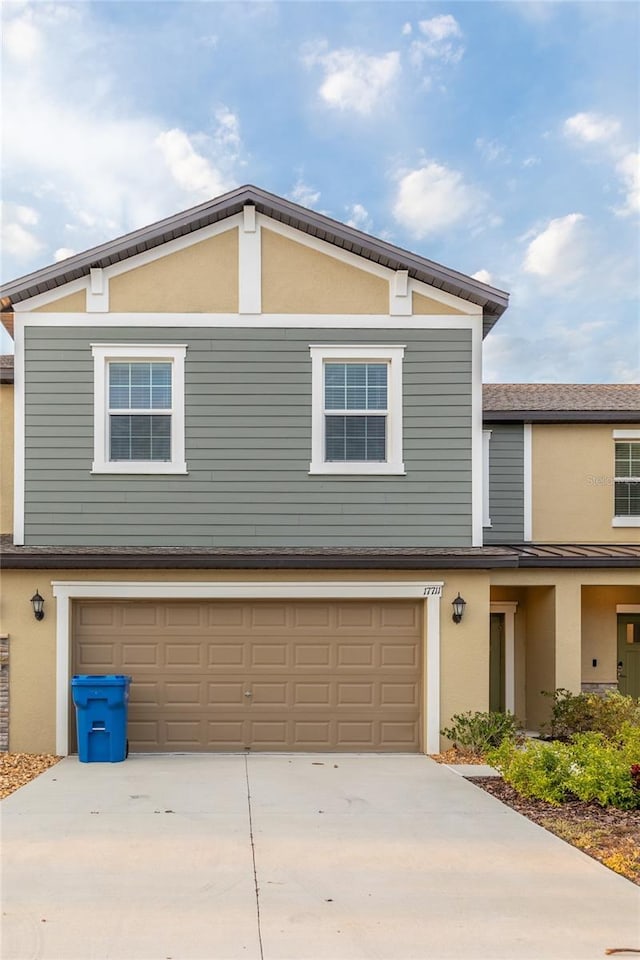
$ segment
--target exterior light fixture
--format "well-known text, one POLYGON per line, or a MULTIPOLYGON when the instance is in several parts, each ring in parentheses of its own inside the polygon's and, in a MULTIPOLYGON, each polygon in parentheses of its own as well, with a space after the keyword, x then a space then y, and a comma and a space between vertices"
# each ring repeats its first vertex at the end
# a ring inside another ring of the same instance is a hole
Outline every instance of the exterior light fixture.
POLYGON ((34 616, 37 621, 40 621, 44 619, 44 598, 39 593, 37 589, 35 593, 32 597, 30 602, 32 603, 33 607, 34 616))
POLYGON ((463 617, 466 601, 461 596, 459 592, 457 596, 452 602, 453 610, 453 614, 452 618, 454 623, 460 623, 463 617))

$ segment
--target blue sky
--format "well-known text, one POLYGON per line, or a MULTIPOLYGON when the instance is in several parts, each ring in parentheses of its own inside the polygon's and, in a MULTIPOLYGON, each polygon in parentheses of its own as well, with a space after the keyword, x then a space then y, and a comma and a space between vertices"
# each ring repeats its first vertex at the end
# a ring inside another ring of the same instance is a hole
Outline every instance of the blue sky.
POLYGON ((511 306, 485 343, 486 381, 630 382, 640 379, 639 104, 640 6, 634 2, 354 2, 220 3, 129 2, 33 3, 10 1, 3 4, 3 280, 8 280, 246 183, 253 183, 511 292, 511 306))

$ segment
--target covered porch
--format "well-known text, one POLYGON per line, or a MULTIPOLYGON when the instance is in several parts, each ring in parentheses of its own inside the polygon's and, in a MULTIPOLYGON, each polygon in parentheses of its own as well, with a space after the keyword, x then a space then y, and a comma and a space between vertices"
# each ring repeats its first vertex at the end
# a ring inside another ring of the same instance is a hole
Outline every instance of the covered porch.
POLYGON ((636 566, 617 569, 544 568, 493 571, 491 575, 490 604, 490 708, 514 711, 527 730, 538 731, 549 717, 551 702, 542 692, 564 687, 574 693, 616 690, 636 697, 640 696, 640 570, 636 566))

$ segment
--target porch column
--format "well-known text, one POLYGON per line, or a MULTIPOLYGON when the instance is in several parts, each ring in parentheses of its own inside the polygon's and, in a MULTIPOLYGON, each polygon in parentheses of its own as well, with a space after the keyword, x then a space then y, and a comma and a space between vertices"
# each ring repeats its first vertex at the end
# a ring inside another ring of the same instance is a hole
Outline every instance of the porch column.
POLYGON ((555 588, 555 686, 565 688, 576 694, 581 691, 581 677, 582 673, 581 656, 581 583, 573 579, 564 580, 560 575, 555 588))

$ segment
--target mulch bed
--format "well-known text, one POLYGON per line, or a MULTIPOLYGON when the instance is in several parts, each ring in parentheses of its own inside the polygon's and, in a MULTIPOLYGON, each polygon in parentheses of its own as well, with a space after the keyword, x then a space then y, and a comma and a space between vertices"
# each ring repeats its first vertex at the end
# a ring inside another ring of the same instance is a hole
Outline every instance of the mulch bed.
POLYGON ((640 885, 640 810, 624 811, 612 807, 603 808, 595 802, 587 803, 577 800, 569 800, 557 806, 535 798, 528 798, 521 795, 501 778, 467 777, 470 781, 531 820, 575 846, 633 882, 640 885))
POLYGON ((0 799, 7 797, 20 787, 24 785, 55 764, 62 758, 54 755, 37 755, 21 753, 1 753, 0 758, 0 799))
POLYGON ((459 765, 463 764, 472 765, 483 765, 487 763, 483 757, 465 753, 455 747, 438 754, 430 754, 430 759, 442 764, 459 765))

